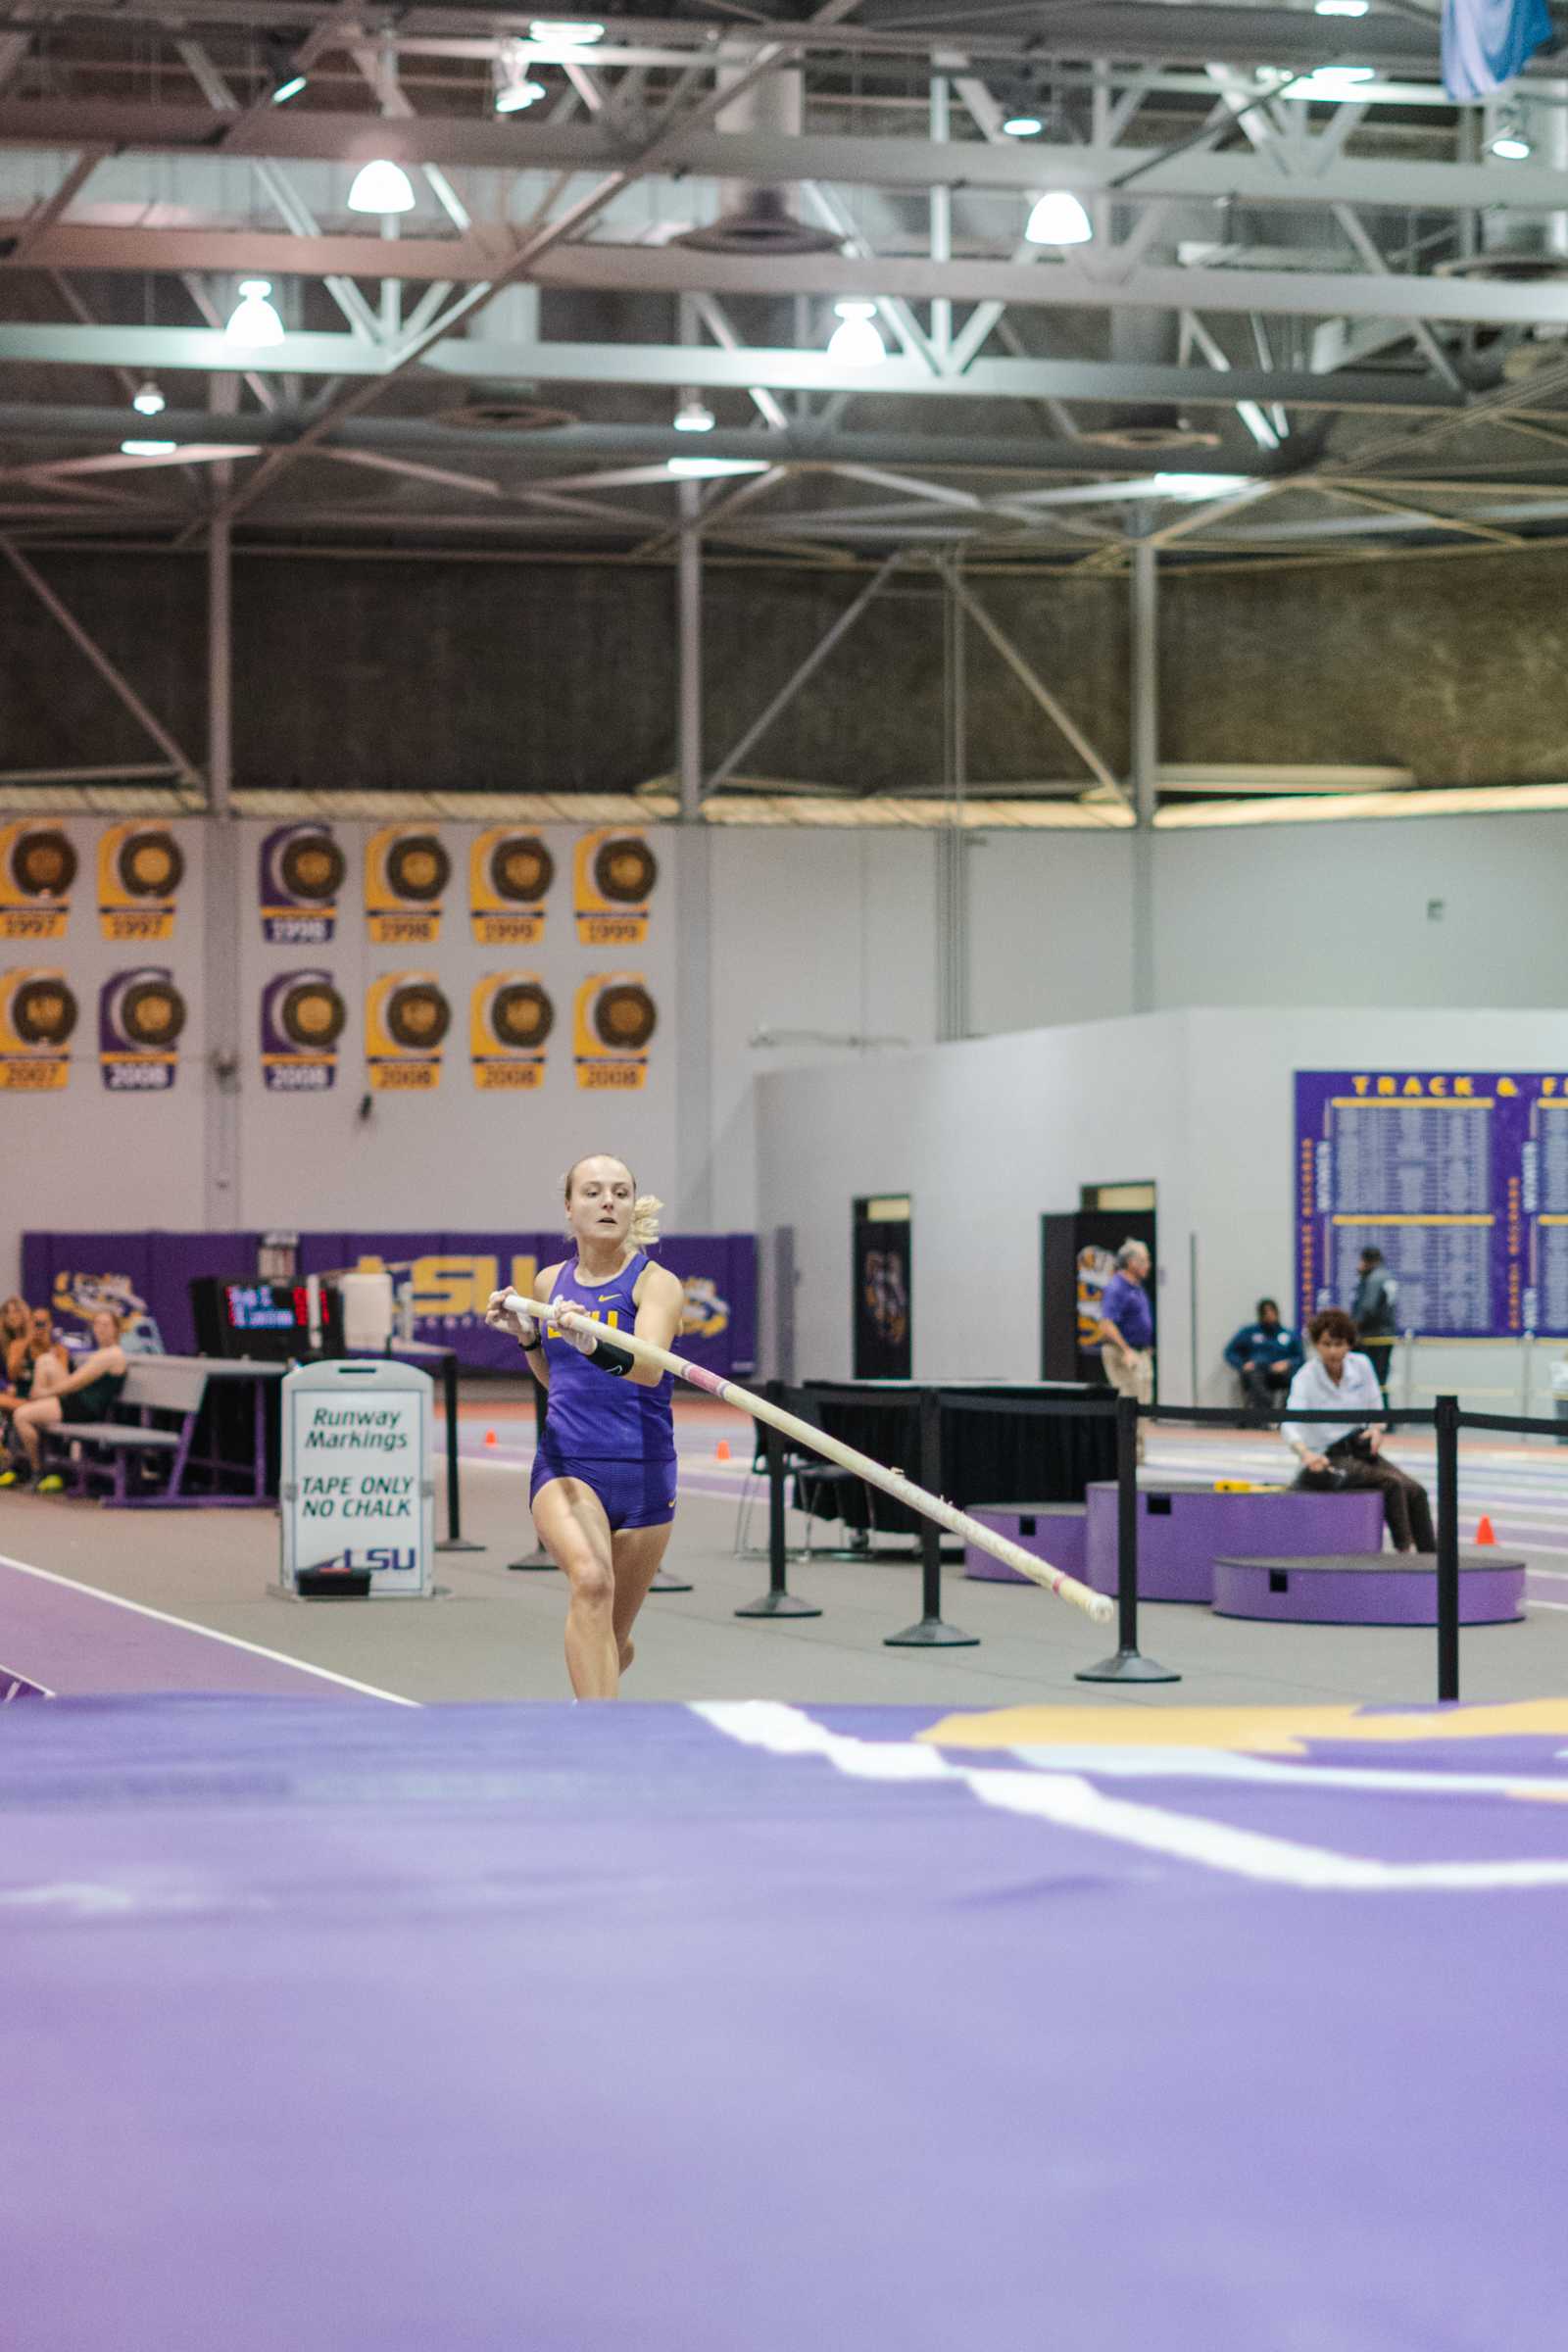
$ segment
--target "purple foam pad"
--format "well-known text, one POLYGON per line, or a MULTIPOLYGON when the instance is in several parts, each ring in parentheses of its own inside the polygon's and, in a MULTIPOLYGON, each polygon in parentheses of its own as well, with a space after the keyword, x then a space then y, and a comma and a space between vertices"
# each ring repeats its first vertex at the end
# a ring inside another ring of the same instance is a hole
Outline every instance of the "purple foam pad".
MULTIPOLYGON (((1284 1622, 1433 1627, 1439 1620, 1435 1556, 1387 1554, 1375 1559, 1331 1556, 1215 1559, 1213 1608, 1220 1615, 1284 1622)), ((1526 1563, 1490 1548, 1460 1554, 1459 1618, 1464 1625, 1511 1622, 1522 1618, 1526 1563)))
MULTIPOLYGON (((1306 1491, 1228 1492, 1170 1484, 1139 1485, 1139 1592, 1142 1599, 1210 1602, 1215 1557, 1272 1554, 1374 1554, 1382 1548, 1384 1522, 1382 1498, 1376 1491, 1319 1494, 1306 1491)), ((1117 1587, 1117 1488, 1113 1482, 1091 1484, 1087 1491, 1088 1583, 1100 1592, 1114 1592, 1117 1587)))
MULTIPOLYGON (((969 1505, 969 1516, 1083 1582, 1086 1556, 1086 1512, 1082 1503, 1005 1503, 969 1505)), ((963 1573, 967 1579, 1027 1584, 1032 1580, 972 1544, 965 1544, 963 1573)))

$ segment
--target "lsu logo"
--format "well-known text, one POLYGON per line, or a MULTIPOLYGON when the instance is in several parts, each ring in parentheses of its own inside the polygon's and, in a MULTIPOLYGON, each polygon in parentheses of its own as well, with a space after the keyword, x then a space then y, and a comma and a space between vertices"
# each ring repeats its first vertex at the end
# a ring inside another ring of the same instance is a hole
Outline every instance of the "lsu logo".
POLYGON ((141 967, 111 976, 101 989, 99 1004, 100 1061, 104 1086, 112 1091, 167 1092, 174 1086, 178 1042, 188 1019, 186 1003, 166 967, 141 967))
POLYGON ((575 1002, 574 1054, 578 1087, 587 1091, 637 1091, 646 1084, 649 1045, 658 1023, 658 1008, 640 973, 611 973, 591 976, 578 989, 575 1002))
POLYGON ((546 919, 545 904, 555 876, 555 858, 541 836, 503 828, 484 831, 474 838, 469 856, 470 914, 473 938, 483 946, 533 947, 543 938, 546 919))
POLYGON ((326 825, 302 823, 273 830, 263 840, 260 856, 260 897, 264 939, 272 945, 315 946, 327 944, 334 936, 338 899, 346 874, 345 855, 326 825))
POLYGON ((686 1279, 679 1334, 685 1338, 714 1338, 729 1328, 730 1304, 719 1294, 713 1281, 710 1278, 693 1276, 686 1279))
POLYGON ((433 944, 439 937, 441 917, 440 902, 451 877, 451 858, 438 834, 423 828, 391 826, 378 831, 368 844, 366 854, 366 905, 370 940, 380 944, 433 944))
POLYGON ((579 942, 590 947, 628 947, 641 945, 647 936, 650 901, 658 879, 659 865, 645 834, 609 830, 580 836, 574 850, 574 909, 579 942))
POLYGON ((101 931, 106 939, 119 942, 163 942, 172 936, 176 896, 185 871, 184 854, 174 834, 165 826, 131 823, 110 828, 100 838, 98 856, 98 891, 101 931))
POLYGON ((60 827, 22 823, 0 829, 0 938, 45 941, 64 937, 69 921, 69 894, 78 869, 76 847, 60 827))
POLYGON ((78 1018, 78 1006, 62 970, 23 967, 0 973, 0 1088, 22 1092, 59 1091, 68 1084, 70 1061, 69 1046, 78 1018))
POLYGON ((451 1006, 434 973, 414 971, 381 975, 371 984, 366 999, 366 1051, 372 1089, 412 1091, 432 1090, 440 1084, 441 1047, 451 1025, 451 1006))
POLYGON ((261 1056, 265 1089, 281 1092, 321 1092, 333 1087, 337 1062, 337 1044, 347 1023, 348 1009, 329 973, 321 970, 298 970, 279 974, 266 987, 261 1002, 261 1056))
POLYGON ((470 1055, 476 1086, 482 1090, 536 1090, 543 1082, 546 1063, 545 1046, 555 1023, 555 1004, 536 973, 502 972, 483 975, 473 990, 470 1008, 470 1055))

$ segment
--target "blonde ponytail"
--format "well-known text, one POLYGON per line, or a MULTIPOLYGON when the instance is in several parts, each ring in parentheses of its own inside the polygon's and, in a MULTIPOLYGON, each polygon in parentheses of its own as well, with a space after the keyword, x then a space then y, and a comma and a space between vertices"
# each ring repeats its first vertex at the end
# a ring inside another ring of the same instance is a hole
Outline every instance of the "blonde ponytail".
POLYGON ((634 1203, 628 1237, 636 1248, 646 1250, 657 1245, 660 1235, 660 1215, 663 1205, 662 1201, 653 1195, 637 1196, 634 1203))

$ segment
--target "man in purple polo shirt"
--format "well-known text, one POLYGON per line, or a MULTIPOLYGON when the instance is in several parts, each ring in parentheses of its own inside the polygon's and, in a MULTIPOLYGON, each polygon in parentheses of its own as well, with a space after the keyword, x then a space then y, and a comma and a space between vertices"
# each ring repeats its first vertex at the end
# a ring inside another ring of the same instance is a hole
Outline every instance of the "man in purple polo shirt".
MULTIPOLYGON (((1098 1336, 1102 1346, 1102 1359, 1108 1383, 1119 1394, 1130 1394, 1145 1405, 1152 1401, 1152 1314, 1146 1288, 1152 1268, 1149 1250, 1142 1242, 1129 1238, 1116 1252, 1116 1271, 1102 1289, 1098 1336)), ((1144 1428, 1140 1422, 1137 1459, 1144 1460, 1144 1428)))

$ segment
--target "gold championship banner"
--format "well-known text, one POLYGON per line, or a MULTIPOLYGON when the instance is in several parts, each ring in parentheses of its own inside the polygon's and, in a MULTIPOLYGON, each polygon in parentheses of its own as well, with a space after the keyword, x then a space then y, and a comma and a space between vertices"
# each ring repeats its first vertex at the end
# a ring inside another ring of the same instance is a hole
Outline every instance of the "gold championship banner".
POLYGON ((541 836, 500 827, 480 833, 472 843, 469 861, 470 912, 473 939, 483 946, 533 947, 543 939, 546 919, 545 902, 555 877, 555 858, 541 836))
POLYGON ((426 827, 390 826, 376 833, 367 845, 365 890, 369 939, 378 945, 433 945, 440 936, 441 901, 451 876, 451 858, 439 836, 426 827))
POLYGON ((69 921, 69 894, 79 866, 75 847, 65 831, 55 824, 19 823, 0 829, 0 939, 49 942, 64 937, 69 921))
POLYGON ((68 1084, 70 1064, 69 1045, 78 1019, 78 1006, 62 970, 23 966, 0 973, 0 1089, 22 1092, 59 1091, 68 1084))
POLYGON ((644 833, 605 829, 579 837, 574 850, 574 910, 579 942, 592 948, 641 946, 647 937, 650 901, 658 880, 658 862, 644 833))
POLYGON ((371 983, 366 999, 366 1053, 371 1088, 390 1091, 429 1091, 440 1085, 441 1048, 451 1024, 451 1006, 434 973, 414 971, 381 975, 371 983))
POLYGON ((534 1091, 543 1084, 546 1065, 545 1046, 555 1023, 555 1005, 537 973, 513 971, 483 974, 473 989, 470 1007, 470 1054, 475 1086, 482 1091, 534 1091))
POLYGON ((128 822, 109 829, 100 838, 98 853, 98 891, 101 931, 106 939, 122 943, 165 942, 173 935, 176 895, 185 871, 185 858, 176 838, 166 826, 128 822))
POLYGON ((658 1023, 657 1007, 641 974, 619 972, 591 976, 578 989, 575 1002, 574 1055, 577 1083, 584 1091, 638 1091, 647 1083, 648 1046, 658 1023))

